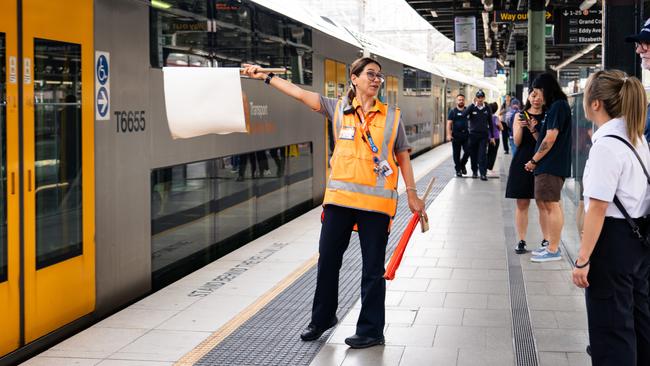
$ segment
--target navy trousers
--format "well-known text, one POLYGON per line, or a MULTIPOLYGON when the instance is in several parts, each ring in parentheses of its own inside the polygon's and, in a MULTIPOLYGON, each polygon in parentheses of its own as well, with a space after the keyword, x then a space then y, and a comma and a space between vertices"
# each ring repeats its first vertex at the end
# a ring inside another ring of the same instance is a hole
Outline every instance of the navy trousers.
POLYGON ((471 167, 473 174, 480 172, 480 175, 487 175, 487 145, 489 141, 488 134, 486 133, 470 133, 469 142, 470 147, 471 167))
POLYGON ((456 172, 461 172, 466 165, 469 158, 469 139, 467 135, 463 136, 453 136, 452 142, 453 158, 454 163, 456 172), (463 154, 461 158, 461 148, 463 150, 463 154))
POLYGON ((602 231, 592 255, 588 278, 590 286, 585 290, 592 361, 593 366, 650 366, 650 310, 648 300, 648 275, 650 267, 650 250, 640 243, 625 220, 606 217, 602 231))
POLYGON ((362 255, 361 310, 357 324, 356 334, 361 336, 374 337, 383 336, 383 330, 385 322, 385 300, 386 284, 383 277, 385 260, 385 254, 388 237, 389 216, 384 214, 331 205, 325 205, 324 210, 324 216, 320 238, 317 280, 317 285, 313 303, 311 323, 320 328, 326 328, 331 323, 335 316, 338 305, 339 272, 341 268, 343 255, 348 246, 354 224, 357 223, 362 255))

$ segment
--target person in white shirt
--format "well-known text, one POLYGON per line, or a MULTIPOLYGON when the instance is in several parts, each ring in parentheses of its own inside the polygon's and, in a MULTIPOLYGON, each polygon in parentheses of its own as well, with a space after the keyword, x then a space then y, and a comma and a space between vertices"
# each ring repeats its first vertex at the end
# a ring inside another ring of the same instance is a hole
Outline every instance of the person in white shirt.
POLYGON ((645 126, 647 100, 643 86, 637 78, 628 76, 620 70, 598 71, 588 79, 584 94, 583 105, 586 117, 597 125, 598 129, 592 136, 593 145, 590 151, 583 178, 585 215, 583 233, 573 275, 573 283, 585 291, 592 361, 593 365, 650 365, 650 312, 648 300, 648 275, 650 268, 650 249, 644 240, 647 223, 646 217, 650 208, 650 185, 643 167, 650 169, 650 152, 643 134, 645 126), (640 228, 642 235, 634 234, 632 223, 640 228), (625 212, 631 218, 632 224, 625 219, 625 212), (618 208, 617 199, 624 211, 618 208))

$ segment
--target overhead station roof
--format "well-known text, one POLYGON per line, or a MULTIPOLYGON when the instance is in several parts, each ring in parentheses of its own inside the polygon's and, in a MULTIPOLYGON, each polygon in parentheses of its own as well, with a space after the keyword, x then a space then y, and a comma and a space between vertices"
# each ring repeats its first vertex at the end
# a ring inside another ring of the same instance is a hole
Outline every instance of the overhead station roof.
MULTIPOLYGON (((473 54, 481 58, 489 57, 486 48, 485 31, 487 28, 487 35, 491 40, 491 57, 497 57, 503 62, 513 60, 517 41, 527 43, 528 36, 527 21, 506 20, 506 18, 497 18, 498 12, 506 11, 513 14, 519 11, 526 14, 528 7, 528 0, 407 0, 405 1, 435 28, 450 39, 454 41, 454 18, 464 16, 476 16, 477 49, 473 54), (488 11, 485 4, 492 3, 492 9, 488 11), (483 23, 487 18, 487 24, 483 23)), ((546 8, 550 17, 547 21, 547 25, 552 25, 553 29, 549 28, 549 34, 546 39, 546 62, 548 67, 555 66, 584 51, 592 44, 600 43, 596 36, 590 34, 576 42, 569 42, 565 39, 559 40, 559 33, 564 20, 577 12, 582 16, 587 13, 580 12, 579 8, 584 0, 548 0, 546 8)), ((576 70, 582 66, 591 67, 598 66, 601 62, 601 47, 596 47, 583 55, 577 60, 566 66, 563 70, 576 70)), ((594 1, 591 7, 590 11, 594 12, 600 9, 600 2, 594 1)), ((587 17, 598 17, 595 12, 587 17)))
POLYGON ((425 58, 394 46, 378 39, 352 29, 348 26, 340 25, 338 21, 320 14, 312 8, 305 7, 303 2, 295 0, 253 0, 253 2, 294 19, 304 24, 312 27, 324 33, 365 50, 372 54, 399 62, 445 78, 449 78, 467 84, 473 85, 488 90, 496 90, 495 85, 440 65, 436 65, 425 58))

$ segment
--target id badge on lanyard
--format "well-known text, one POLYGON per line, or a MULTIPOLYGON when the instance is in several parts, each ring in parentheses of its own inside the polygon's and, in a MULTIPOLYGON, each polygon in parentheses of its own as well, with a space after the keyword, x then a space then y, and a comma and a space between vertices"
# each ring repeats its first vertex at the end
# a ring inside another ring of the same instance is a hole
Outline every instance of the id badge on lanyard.
POLYGON ((370 149, 373 154, 373 161, 375 165, 374 170, 375 174, 387 177, 394 173, 387 160, 381 160, 377 157, 378 149, 371 135, 369 128, 367 125, 363 116, 358 113, 358 110, 355 110, 355 114, 356 114, 360 121, 359 127, 361 131, 361 136, 363 140, 370 149))

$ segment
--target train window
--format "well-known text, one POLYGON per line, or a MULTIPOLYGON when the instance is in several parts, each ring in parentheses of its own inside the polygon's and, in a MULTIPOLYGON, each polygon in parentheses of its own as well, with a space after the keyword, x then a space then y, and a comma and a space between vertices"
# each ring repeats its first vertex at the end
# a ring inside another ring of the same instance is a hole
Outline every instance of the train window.
POLYGON ((207 1, 181 0, 167 0, 163 2, 152 2, 150 17, 151 64, 155 67, 170 66, 209 66, 210 60, 210 39, 208 31, 208 12, 207 1))
POLYGON ((249 1, 233 0, 200 1, 176 0, 167 2, 164 9, 157 3, 153 3, 150 18, 151 63, 153 67, 172 66, 207 66, 238 67, 243 63, 253 63, 268 67, 278 67, 287 68, 287 73, 277 75, 299 84, 311 85, 313 65, 312 34, 311 29, 284 16, 271 11, 249 1))
POLYGON ((82 131, 81 108, 81 45, 41 39, 34 39, 34 47, 35 179, 36 213, 36 258, 37 268, 41 268, 81 254, 82 250, 82 175, 81 135, 82 131))
POLYGON ((294 83, 312 85, 312 51, 311 44, 312 40, 311 29, 282 16, 257 6, 254 17, 255 43, 254 47, 255 61, 265 67, 283 67, 287 69, 287 73, 279 76, 290 80, 294 83))
POLYGON ((417 71, 418 89, 418 95, 423 95, 427 96, 431 95, 431 74, 427 72, 420 70, 417 71))
POLYGON ((413 96, 417 95, 418 86, 417 79, 417 70, 407 66, 403 66, 403 89, 404 95, 413 96))
POLYGON ((217 1, 215 6, 216 32, 215 40, 216 44, 214 52, 218 66, 233 67, 239 67, 243 63, 256 63, 253 53, 253 34, 252 19, 253 9, 249 6, 238 1, 217 1))
MULTIPOLYGON (((0 282, 6 281, 7 277, 7 270, 8 264, 7 249, 8 245, 7 236, 7 195, 6 184, 7 180, 6 171, 7 164, 6 157, 6 147, 7 143, 6 134, 6 74, 5 67, 0 67, 0 158, 0 191, 2 195, 0 202, 0 282)), ((6 65, 6 57, 5 34, 0 32, 0 65, 6 65)))
POLYGON ((312 200, 313 184, 312 143, 301 143, 221 157, 211 160, 156 169, 151 172, 152 246, 152 266, 154 287, 160 287, 192 268, 203 265, 220 257, 313 207, 312 200))

